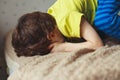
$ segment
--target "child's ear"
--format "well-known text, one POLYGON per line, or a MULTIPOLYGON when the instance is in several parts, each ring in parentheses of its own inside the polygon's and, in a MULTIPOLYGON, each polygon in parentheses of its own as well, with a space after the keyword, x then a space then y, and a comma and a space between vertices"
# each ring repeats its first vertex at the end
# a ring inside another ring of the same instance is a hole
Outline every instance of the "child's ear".
POLYGON ((47 36, 48 39, 52 41, 53 41, 55 37, 55 33, 54 32, 50 32, 47 36))

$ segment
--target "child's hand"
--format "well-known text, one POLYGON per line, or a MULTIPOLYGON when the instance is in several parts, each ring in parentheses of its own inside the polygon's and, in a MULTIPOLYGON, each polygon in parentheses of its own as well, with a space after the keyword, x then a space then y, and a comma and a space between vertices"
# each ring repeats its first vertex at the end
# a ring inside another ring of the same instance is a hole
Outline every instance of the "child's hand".
POLYGON ((64 52, 65 50, 65 45, 64 47, 65 43, 56 42, 50 45, 50 47, 52 47, 51 53, 52 52, 64 52))
POLYGON ((77 45, 76 44, 76 43, 62 42, 56 42, 50 45, 50 47, 52 47, 51 53, 52 52, 69 52, 79 50, 79 46, 77 45))

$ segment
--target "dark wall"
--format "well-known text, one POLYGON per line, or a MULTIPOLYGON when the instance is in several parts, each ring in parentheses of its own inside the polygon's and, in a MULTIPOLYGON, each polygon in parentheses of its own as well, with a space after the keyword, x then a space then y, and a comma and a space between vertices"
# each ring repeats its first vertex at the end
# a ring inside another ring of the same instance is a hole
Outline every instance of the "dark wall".
POLYGON ((0 80, 7 80, 7 69, 4 56, 4 37, 3 39, 2 35, 0 35, 0 80))

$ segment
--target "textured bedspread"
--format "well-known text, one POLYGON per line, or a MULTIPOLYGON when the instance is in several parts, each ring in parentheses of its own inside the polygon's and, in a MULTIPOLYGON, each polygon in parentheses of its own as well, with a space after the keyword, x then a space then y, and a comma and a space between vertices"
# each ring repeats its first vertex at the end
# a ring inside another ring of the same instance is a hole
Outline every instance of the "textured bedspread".
POLYGON ((88 54, 82 54, 86 51, 84 50, 82 50, 71 53, 62 53, 50 54, 46 56, 43 57, 37 56, 31 58, 27 58, 29 59, 27 63, 20 67, 10 76, 9 76, 8 80, 120 80, 120 46, 114 46, 112 47, 104 47, 94 52, 86 53, 88 54))

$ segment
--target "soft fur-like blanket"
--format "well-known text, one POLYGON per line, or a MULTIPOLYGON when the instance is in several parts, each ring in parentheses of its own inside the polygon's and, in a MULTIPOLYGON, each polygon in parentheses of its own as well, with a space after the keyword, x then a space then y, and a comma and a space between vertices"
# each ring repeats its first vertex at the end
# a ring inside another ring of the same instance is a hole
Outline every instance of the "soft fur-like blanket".
MULTIPOLYGON (((120 45, 115 45, 117 46, 112 46, 110 47, 106 46, 99 49, 93 52, 88 52, 88 50, 86 49, 81 50, 74 52, 64 52, 49 54, 45 56, 24 57, 17 58, 15 59, 19 66, 8 78, 8 80, 120 80, 120 45)), ((8 49, 7 46, 11 50, 13 51, 14 50, 8 46, 11 44, 5 44, 7 45, 6 49, 8 49)), ((7 55, 9 51, 10 50, 6 50, 7 55)), ((9 40, 8 38, 7 40, 9 40)))

